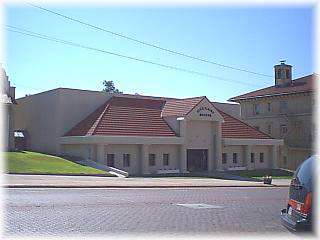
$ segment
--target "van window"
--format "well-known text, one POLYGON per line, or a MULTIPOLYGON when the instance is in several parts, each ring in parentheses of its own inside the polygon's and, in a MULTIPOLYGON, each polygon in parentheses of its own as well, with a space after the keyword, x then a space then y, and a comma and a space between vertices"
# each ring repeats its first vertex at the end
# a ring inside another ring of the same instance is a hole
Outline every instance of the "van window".
POLYGON ((296 174, 295 175, 300 184, 301 184, 309 188, 310 187, 312 186, 312 179, 313 163, 313 158, 308 158, 310 159, 305 160, 300 166, 296 172, 296 174))

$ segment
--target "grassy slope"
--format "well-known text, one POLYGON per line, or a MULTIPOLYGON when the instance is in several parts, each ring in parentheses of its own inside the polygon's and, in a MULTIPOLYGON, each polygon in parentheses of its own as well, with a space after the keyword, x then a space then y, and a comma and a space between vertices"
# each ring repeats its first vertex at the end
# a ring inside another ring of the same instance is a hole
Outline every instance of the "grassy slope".
POLYGON ((16 173, 40 173, 63 174, 109 174, 103 171, 89 167, 83 166, 67 160, 63 158, 44 154, 40 153, 24 151, 24 152, 5 152, 6 164, 6 168, 7 172, 16 173))

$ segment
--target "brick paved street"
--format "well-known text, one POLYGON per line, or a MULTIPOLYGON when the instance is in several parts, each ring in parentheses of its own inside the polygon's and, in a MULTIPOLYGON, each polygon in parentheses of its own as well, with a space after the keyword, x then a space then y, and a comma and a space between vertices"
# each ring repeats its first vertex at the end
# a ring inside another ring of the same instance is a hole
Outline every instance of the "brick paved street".
POLYGON ((218 187, 220 188, 148 189, 6 189, 5 234, 32 235, 46 234, 53 235, 72 234, 76 233, 81 234, 136 233, 197 233, 213 234, 220 233, 262 233, 275 234, 279 233, 290 234, 280 223, 279 214, 281 209, 285 206, 288 189, 284 187, 276 188, 252 188, 218 187), (193 205, 182 205, 185 204, 208 204, 203 206, 193 205))

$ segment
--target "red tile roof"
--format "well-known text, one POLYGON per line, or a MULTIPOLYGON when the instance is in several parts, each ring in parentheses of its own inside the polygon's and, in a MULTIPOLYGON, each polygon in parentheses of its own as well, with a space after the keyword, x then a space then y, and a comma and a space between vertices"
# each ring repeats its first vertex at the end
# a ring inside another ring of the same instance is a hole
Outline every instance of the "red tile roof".
MULTIPOLYGON (((113 96, 113 97, 80 122, 63 136, 107 135, 140 136, 168 136, 166 137, 176 136, 175 132, 173 131, 161 116, 182 116, 187 114, 205 97, 201 97, 184 99, 153 99, 113 96)), ((216 108, 225 120, 222 124, 222 138, 229 138, 262 139, 270 139, 271 137, 263 133, 226 113, 217 107, 216 108)))
POLYGON ((74 136, 97 135, 115 135, 154 136, 168 136, 166 137, 176 136, 175 132, 171 129, 161 116, 161 111, 166 101, 161 100, 145 99, 120 97, 112 97, 112 98, 92 113, 63 136, 74 136))
POLYGON ((218 111, 222 116, 224 118, 224 122, 222 124, 222 137, 225 138, 229 138, 250 139, 273 139, 272 137, 256 129, 255 128, 228 114, 216 107, 218 111))
POLYGON ((240 100, 251 98, 265 97, 270 96, 280 95, 287 94, 292 94, 297 93, 314 91, 315 89, 314 82, 316 77, 314 74, 310 75, 293 80, 291 85, 284 87, 280 87, 272 86, 258 90, 241 95, 234 97, 229 99, 229 101, 233 101, 236 102, 240 100))
POLYGON ((162 116, 184 116, 188 114, 199 102, 205 98, 204 96, 200 97, 191 98, 181 99, 173 99, 167 100, 165 105, 162 111, 162 116))

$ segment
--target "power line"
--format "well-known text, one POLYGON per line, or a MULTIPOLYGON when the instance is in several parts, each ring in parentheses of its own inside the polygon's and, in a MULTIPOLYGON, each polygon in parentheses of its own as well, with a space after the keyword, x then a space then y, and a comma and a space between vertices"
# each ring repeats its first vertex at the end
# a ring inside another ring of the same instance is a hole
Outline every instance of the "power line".
POLYGON ((128 56, 122 54, 116 53, 109 51, 92 47, 60 39, 46 35, 34 32, 21 28, 13 26, 7 25, 6 26, 8 31, 9 31, 41 39, 59 43, 61 44, 68 45, 81 48, 98 52, 115 56, 127 59, 154 65, 169 69, 188 73, 201 76, 220 80, 228 82, 236 83, 246 85, 252 86, 259 87, 258 85, 247 83, 240 81, 225 78, 205 73, 187 69, 170 65, 168 65, 151 61, 139 58, 128 56), (12 29, 16 29, 17 30, 12 30, 12 29))
POLYGON ((61 17, 69 20, 92 28, 101 31, 132 41, 146 46, 156 48, 163 51, 169 52, 169 53, 185 57, 191 59, 211 64, 216 65, 220 67, 226 68, 234 70, 262 76, 267 77, 274 77, 271 75, 248 70, 243 68, 239 68, 220 63, 203 58, 190 55, 179 51, 173 50, 166 48, 150 43, 134 38, 128 36, 123 34, 111 31, 106 29, 80 20, 48 9, 31 3, 27 3, 28 5, 61 17))

